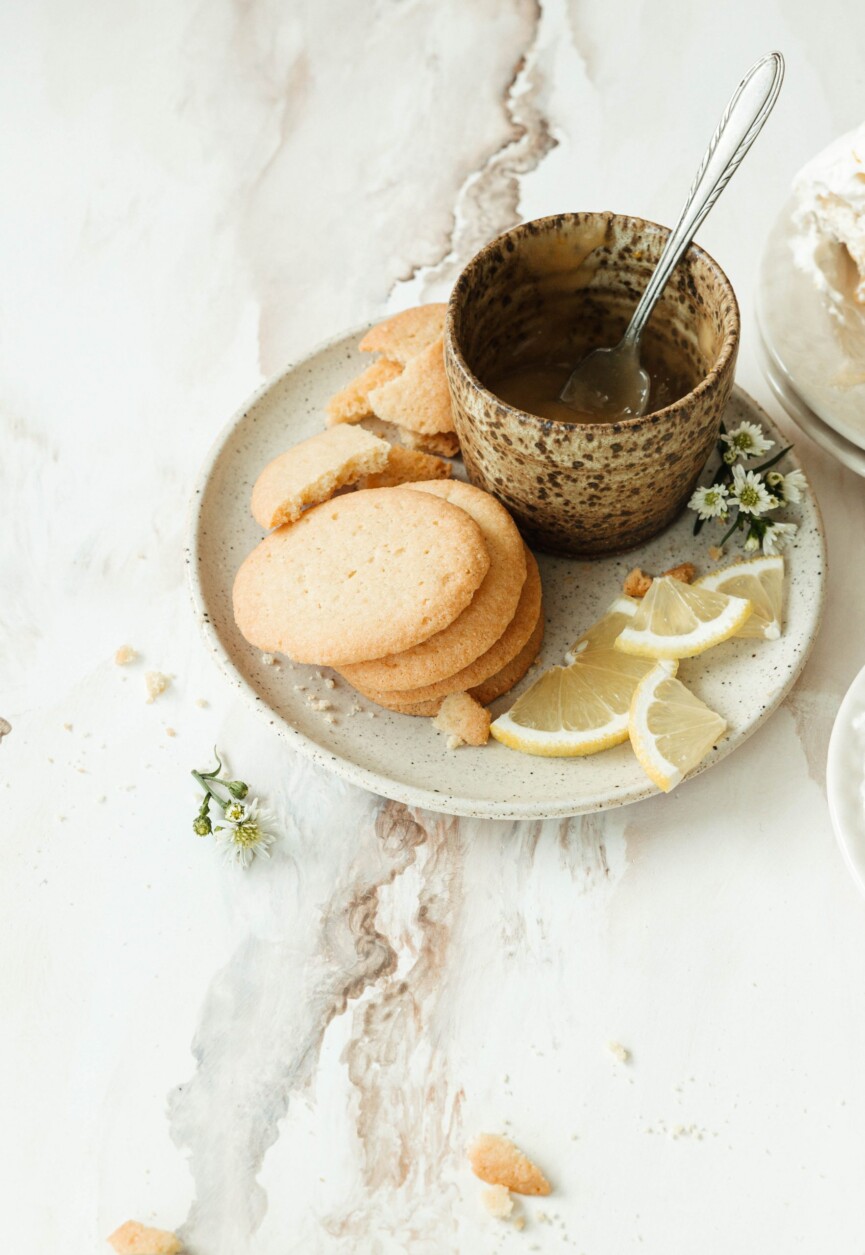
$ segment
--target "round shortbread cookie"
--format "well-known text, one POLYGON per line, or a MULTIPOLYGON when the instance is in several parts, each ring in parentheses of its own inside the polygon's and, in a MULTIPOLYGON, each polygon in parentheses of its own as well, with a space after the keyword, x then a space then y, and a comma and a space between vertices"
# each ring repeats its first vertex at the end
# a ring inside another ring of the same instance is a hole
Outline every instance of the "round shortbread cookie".
POLYGON ((235 579, 233 594, 235 620, 244 637, 259 649, 284 653, 297 661, 322 665, 342 665, 407 649, 446 628, 469 604, 489 569, 490 560, 479 525, 464 511, 433 494, 397 487, 352 492, 307 510, 297 522, 277 529, 263 540, 244 561, 235 579))
MULTIPOLYGON (((543 641, 545 624, 541 611, 529 639, 518 654, 498 672, 479 685, 468 691, 473 698, 483 706, 487 706, 514 687, 523 677, 537 657, 543 641)), ((370 698, 378 704, 397 713, 418 716, 435 716, 446 698, 440 697, 435 699, 419 702, 393 703, 370 698)))
POLYGON ((436 682, 456 673, 483 654, 498 640, 515 615, 526 578, 526 550, 515 524, 505 508, 489 493, 458 480, 428 481, 407 486, 410 490, 442 498, 470 515, 480 527, 491 560, 488 573, 469 605, 447 628, 407 651, 344 668, 345 679, 361 691, 413 690, 436 682))
POLYGON ((542 603, 542 588, 540 574, 536 561, 530 550, 526 547, 527 575, 515 615, 501 636, 490 649, 463 669, 435 683, 410 690, 388 690, 362 689, 363 694, 379 704, 390 707, 410 702, 414 705, 443 697, 453 692, 472 691, 497 674, 519 655, 535 630, 542 603))

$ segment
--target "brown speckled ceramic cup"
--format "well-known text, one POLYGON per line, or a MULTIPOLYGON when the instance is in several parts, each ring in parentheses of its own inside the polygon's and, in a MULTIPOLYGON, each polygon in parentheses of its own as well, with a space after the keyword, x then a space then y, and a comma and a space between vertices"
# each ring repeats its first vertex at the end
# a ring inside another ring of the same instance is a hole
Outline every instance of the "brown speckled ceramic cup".
POLYGON ((667 286, 648 323, 642 346, 643 363, 673 362, 684 388, 680 400, 640 417, 607 424, 573 424, 542 418, 506 404, 485 385, 506 364, 531 360, 533 349, 552 327, 557 329, 565 361, 577 362, 589 348, 617 344, 662 251, 668 230, 645 220, 607 213, 556 215, 520 225, 489 243, 462 271, 450 298, 445 333, 445 361, 462 452, 470 479, 498 497, 510 509, 529 543, 548 551, 587 556, 625 551, 652 538, 674 519, 683 508, 714 445, 733 381, 739 336, 739 311, 731 284, 714 259, 693 244, 667 286))

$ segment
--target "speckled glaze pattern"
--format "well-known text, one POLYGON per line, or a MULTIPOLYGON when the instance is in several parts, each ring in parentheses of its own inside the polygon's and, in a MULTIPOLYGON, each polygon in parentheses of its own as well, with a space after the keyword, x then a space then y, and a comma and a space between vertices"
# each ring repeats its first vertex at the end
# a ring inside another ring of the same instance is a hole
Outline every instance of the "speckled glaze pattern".
POLYGON ((523 224, 492 241, 463 269, 450 298, 445 333, 445 360, 462 451, 470 479, 498 496, 511 511, 529 543, 546 551, 586 556, 626 551, 658 534, 681 512, 713 447, 733 383, 739 336, 739 313, 734 291, 721 269, 702 249, 692 246, 674 274, 651 317, 644 342, 678 363, 691 390, 674 404, 645 416, 611 424, 567 424, 534 416, 505 404, 481 382, 498 363, 528 354, 545 324, 574 329, 575 340, 595 346, 617 343, 664 247, 668 230, 645 220, 606 213, 561 214, 523 224))
MULTIPOLYGON (((210 452, 193 496, 188 552, 189 574, 196 616, 208 646, 240 695, 289 743, 353 783, 402 802, 448 813, 503 819, 552 817, 602 810, 656 794, 627 744, 585 759, 542 759, 516 753, 497 743, 450 752, 430 721, 385 711, 357 695, 334 671, 286 662, 273 666, 241 637, 232 617, 231 592, 236 569, 262 535, 249 514, 249 495, 261 467, 290 444, 321 430, 326 399, 364 366, 365 358, 356 348, 366 327, 330 342, 263 387, 232 420, 210 452), (315 705, 327 701, 332 724, 315 705)), ((785 632, 780 640, 757 649, 750 640, 732 641, 682 665, 681 676, 698 695, 727 719, 730 731, 698 769, 712 768, 748 737, 779 704, 799 674, 816 635, 822 609, 825 580, 825 549, 819 511, 810 490, 804 501, 786 513, 800 528, 790 549, 785 632)), ((710 525, 696 538, 687 514, 635 554, 588 562, 560 556, 540 555, 546 629, 539 665, 558 664, 579 633, 599 616, 617 594, 630 567, 638 563, 651 572, 692 560, 701 572, 712 568, 707 551, 719 535, 710 525)), ((745 419, 762 423, 777 442, 784 438, 749 397, 735 388, 725 418, 732 426, 745 419)), ((494 716, 504 711, 537 674, 531 671, 515 689, 492 704, 494 716)), ((799 465, 794 453, 785 460, 784 470, 799 465)))

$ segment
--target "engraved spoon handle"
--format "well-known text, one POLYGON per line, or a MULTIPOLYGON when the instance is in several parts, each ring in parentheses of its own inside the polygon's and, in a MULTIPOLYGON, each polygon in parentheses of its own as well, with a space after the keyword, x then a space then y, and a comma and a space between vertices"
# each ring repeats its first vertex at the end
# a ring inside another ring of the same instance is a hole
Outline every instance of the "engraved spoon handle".
POLYGON ((655 305, 676 266, 692 241, 695 234, 738 167, 769 116, 780 91, 784 74, 784 59, 780 53, 772 52, 759 59, 743 78, 728 104, 706 151, 679 219, 669 236, 665 247, 623 338, 623 343, 636 344, 655 305))

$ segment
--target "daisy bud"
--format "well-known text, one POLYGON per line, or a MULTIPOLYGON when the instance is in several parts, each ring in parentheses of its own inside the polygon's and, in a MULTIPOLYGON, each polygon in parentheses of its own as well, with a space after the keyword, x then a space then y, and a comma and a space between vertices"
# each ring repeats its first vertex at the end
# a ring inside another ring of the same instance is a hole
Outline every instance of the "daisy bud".
POLYGON ((225 786, 232 796, 240 800, 245 799, 248 793, 248 786, 244 781, 234 781, 226 782, 225 786))
POLYGON ((210 834, 212 830, 212 825, 209 816, 205 814, 199 814, 194 821, 193 825, 193 829, 196 835, 201 836, 205 836, 210 834))

